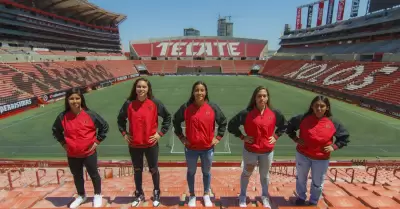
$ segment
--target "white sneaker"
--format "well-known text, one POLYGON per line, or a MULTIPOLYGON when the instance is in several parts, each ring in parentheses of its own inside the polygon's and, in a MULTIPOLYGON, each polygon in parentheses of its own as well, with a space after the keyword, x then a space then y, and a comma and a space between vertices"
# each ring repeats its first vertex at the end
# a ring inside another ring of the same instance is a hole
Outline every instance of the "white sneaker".
POLYGON ((158 207, 160 204, 160 194, 159 190, 154 190, 153 195, 153 205, 154 207, 158 207))
POLYGON ((212 207, 213 206, 209 195, 204 195, 203 198, 205 206, 206 207, 212 207))
POLYGON ((101 207, 102 205, 102 195, 98 194, 96 194, 95 196, 94 194, 93 203, 93 207, 96 208, 101 207))
POLYGON ((246 197, 240 196, 239 197, 239 207, 247 207, 246 197))
POLYGON ((134 200, 131 205, 133 207, 138 207, 141 202, 145 200, 145 199, 144 195, 136 191, 135 190, 135 195, 134 200))
POLYGON ((196 207, 196 196, 191 196, 189 197, 188 206, 191 207, 196 207))
POLYGON ((153 202, 153 207, 158 207, 160 204, 160 202, 156 200, 154 201, 153 202))
POLYGON ((262 196, 261 198, 263 206, 269 208, 271 208, 269 201, 269 200, 266 196, 262 196))
POLYGON ((74 201, 70 204, 70 208, 76 208, 82 204, 82 203, 86 201, 87 197, 85 196, 79 196, 77 197, 76 197, 74 201))

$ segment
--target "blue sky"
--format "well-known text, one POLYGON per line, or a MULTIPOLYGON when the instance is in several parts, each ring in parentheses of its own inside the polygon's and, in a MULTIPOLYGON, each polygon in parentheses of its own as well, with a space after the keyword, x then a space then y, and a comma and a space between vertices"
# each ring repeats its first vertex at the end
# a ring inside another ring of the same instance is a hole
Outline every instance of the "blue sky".
MULTIPOLYGON (((283 31, 285 24, 289 24, 292 29, 295 28, 296 12, 297 6, 317 1, 315 0, 253 0, 246 3, 242 0, 204 0, 200 1, 188 0, 173 0, 169 1, 155 0, 88 0, 91 2, 110 11, 127 15, 127 19, 120 25, 120 30, 122 42, 125 51, 129 51, 129 41, 160 37, 181 36, 183 33, 183 28, 189 27, 193 27, 199 30, 202 36, 215 36, 217 32, 217 19, 219 14, 222 16, 232 16, 230 20, 234 22, 234 37, 265 39, 269 41, 269 50, 275 50, 279 48, 279 38, 283 31)), ((368 0, 360 0, 359 16, 365 14, 368 0)), ((347 0, 345 10, 345 19, 349 18, 352 0, 347 0)), ((303 8, 302 13, 302 21, 304 27, 306 24, 306 18, 307 8, 303 8)), ((314 5, 313 26, 316 26, 317 5, 314 5)), ((335 0, 335 7, 333 20, 336 20, 336 16, 338 0, 335 0)), ((323 24, 325 23, 327 6, 327 1, 325 7, 323 24)))

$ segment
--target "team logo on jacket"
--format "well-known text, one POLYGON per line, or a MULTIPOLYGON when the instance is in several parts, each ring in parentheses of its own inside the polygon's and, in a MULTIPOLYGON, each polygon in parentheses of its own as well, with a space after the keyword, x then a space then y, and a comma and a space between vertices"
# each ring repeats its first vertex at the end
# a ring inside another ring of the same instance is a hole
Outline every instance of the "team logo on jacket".
POLYGON ((328 123, 327 125, 326 123, 325 128, 330 129, 331 127, 328 123))
POLYGON ((148 106, 148 109, 151 110, 153 109, 152 106, 148 106))
POLYGON ((210 115, 211 114, 210 111, 206 111, 205 113, 206 115, 210 115))

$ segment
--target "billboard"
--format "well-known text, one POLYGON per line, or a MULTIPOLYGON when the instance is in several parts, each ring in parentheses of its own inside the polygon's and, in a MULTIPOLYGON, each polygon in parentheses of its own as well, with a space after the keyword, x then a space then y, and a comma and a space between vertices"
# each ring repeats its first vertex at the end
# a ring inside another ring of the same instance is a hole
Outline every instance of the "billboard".
POLYGON ((183 39, 176 38, 178 39, 150 41, 147 43, 132 43, 131 45, 132 49, 136 52, 139 57, 260 57, 267 43, 267 40, 253 40, 249 39, 249 41, 241 39, 237 40, 233 39, 228 40, 215 38, 196 38, 183 39))
POLYGON ((37 105, 38 99, 37 101, 37 97, 32 97, 34 98, 28 98, 17 101, 9 102, 10 103, 0 105, 0 115, 1 115, 17 110, 25 108, 32 106, 37 105))
POLYGON ((391 8, 397 5, 400 5, 400 1, 398 0, 370 0, 369 10, 368 11, 369 13, 384 9, 391 8))

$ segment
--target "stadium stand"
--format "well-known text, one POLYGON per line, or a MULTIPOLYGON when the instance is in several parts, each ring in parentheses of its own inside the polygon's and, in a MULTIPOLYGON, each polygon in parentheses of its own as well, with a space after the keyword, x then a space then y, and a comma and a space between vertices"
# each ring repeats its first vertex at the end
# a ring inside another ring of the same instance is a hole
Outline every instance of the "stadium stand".
MULTIPOLYGON (((333 162, 325 180, 325 188, 323 192, 323 197, 316 208, 325 208, 336 209, 340 208, 353 209, 364 209, 377 208, 392 209, 400 207, 400 176, 395 164, 382 165, 380 162, 333 162), (355 164, 356 167, 347 167, 355 164)), ((66 207, 73 199, 75 191, 71 175, 67 169, 62 168, 65 163, 59 162, 8 161, 7 164, 3 163, 0 178, 1 195, 0 208, 43 208, 66 207)), ((127 162, 100 162, 99 167, 103 180, 103 208, 129 208, 134 188, 132 167, 127 162)), ((211 187, 213 208, 238 208, 237 196, 240 189, 238 179, 241 173, 240 163, 222 163, 215 163, 212 173, 213 178, 211 187)), ((187 170, 178 163, 160 163, 161 182, 162 188, 161 199, 162 207, 175 208, 187 208, 187 186, 184 177, 187 170)), ((269 192, 271 197, 272 208, 300 209, 309 207, 294 207, 295 163, 287 163, 274 163, 271 171, 269 192)), ((259 176, 256 171, 250 180, 248 196, 248 207, 262 207, 259 196, 260 188, 259 176)), ((151 199, 152 187, 144 187, 147 200, 139 207, 152 207, 151 199)), ((145 185, 152 185, 150 173, 145 173, 143 181, 145 185)), ((86 174, 86 185, 89 195, 94 191, 86 174)), ((203 191, 200 185, 195 190, 196 195, 201 196, 203 191)), ((92 207, 90 199, 79 208, 92 207)), ((200 169, 196 175, 196 182, 201 182, 201 174, 200 169)), ((202 202, 198 199, 197 207, 203 207, 202 202)))
POLYGON ((400 105, 400 99, 396 93, 398 91, 399 73, 398 68, 400 67, 394 63, 354 62, 332 61, 314 61, 316 62, 306 61, 270 60, 265 66, 263 73, 270 76, 281 77, 310 84, 313 85, 331 89, 340 93, 358 96, 373 99, 395 105, 400 105), (379 95, 378 97, 373 97, 379 95))
POLYGON ((396 117, 400 116, 399 76, 400 56, 399 40, 400 34, 399 25, 400 21, 400 8, 395 7, 351 19, 316 27, 293 30, 286 30, 281 37, 281 47, 273 57, 266 62, 262 75, 290 84, 335 97, 373 110, 382 113, 396 117))
MULTIPOLYGON (((23 1, 0 0, 0 106, 4 107, 1 117, 14 111, 60 99, 68 88, 81 87, 88 90, 100 88, 147 73, 152 75, 175 74, 182 68, 190 68, 192 73, 201 73, 199 69, 214 68, 225 74, 247 75, 252 70, 259 71, 262 76, 331 96, 400 118, 400 85, 399 72, 400 56, 399 37, 400 9, 388 10, 323 26, 286 32, 281 38, 281 47, 275 55, 267 61, 268 47, 266 40, 212 37, 174 37, 131 42, 128 57, 121 52, 118 25, 125 19, 125 15, 112 13, 87 2, 79 0, 56 1, 52 0, 40 0, 23 1)), ((400 208, 400 175, 398 162, 362 161, 332 162, 325 183, 323 197, 316 208, 342 209, 400 208)), ((0 163, 0 208, 66 208, 76 194, 66 162, 14 160, 2 159, 0 163)), ((104 208, 129 208, 134 189, 132 167, 128 161, 100 161, 99 168, 103 178, 104 208)), ((212 191, 214 208, 238 208, 239 177, 241 172, 240 162, 216 162, 212 170, 212 191)), ((161 162, 162 206, 170 208, 187 208, 187 192, 186 181, 182 178, 186 172, 181 162, 161 162)), ((295 170, 293 161, 274 163, 271 170, 270 195, 273 208, 305 208, 294 206, 295 170)), ((248 207, 261 207, 259 174, 251 176, 248 207)), ((151 176, 146 172, 144 178, 147 201, 142 206, 151 207, 151 176)), ((86 175, 86 186, 90 196, 93 189, 86 175)), ((201 184, 196 184, 196 194, 201 196, 201 184)), ((196 182, 202 182, 200 169, 196 175, 196 182)), ((90 199, 81 208, 92 206, 90 199)), ((198 207, 203 207, 199 200, 198 207)))
POLYGON ((400 15, 400 8, 392 9, 374 13, 368 15, 334 23, 334 24, 325 25, 312 28, 303 29, 287 32, 281 38, 282 47, 277 51, 281 53, 307 54, 311 53, 334 54, 357 54, 383 52, 386 53, 397 53, 399 50, 397 45, 399 34, 399 24, 398 20, 400 15))

